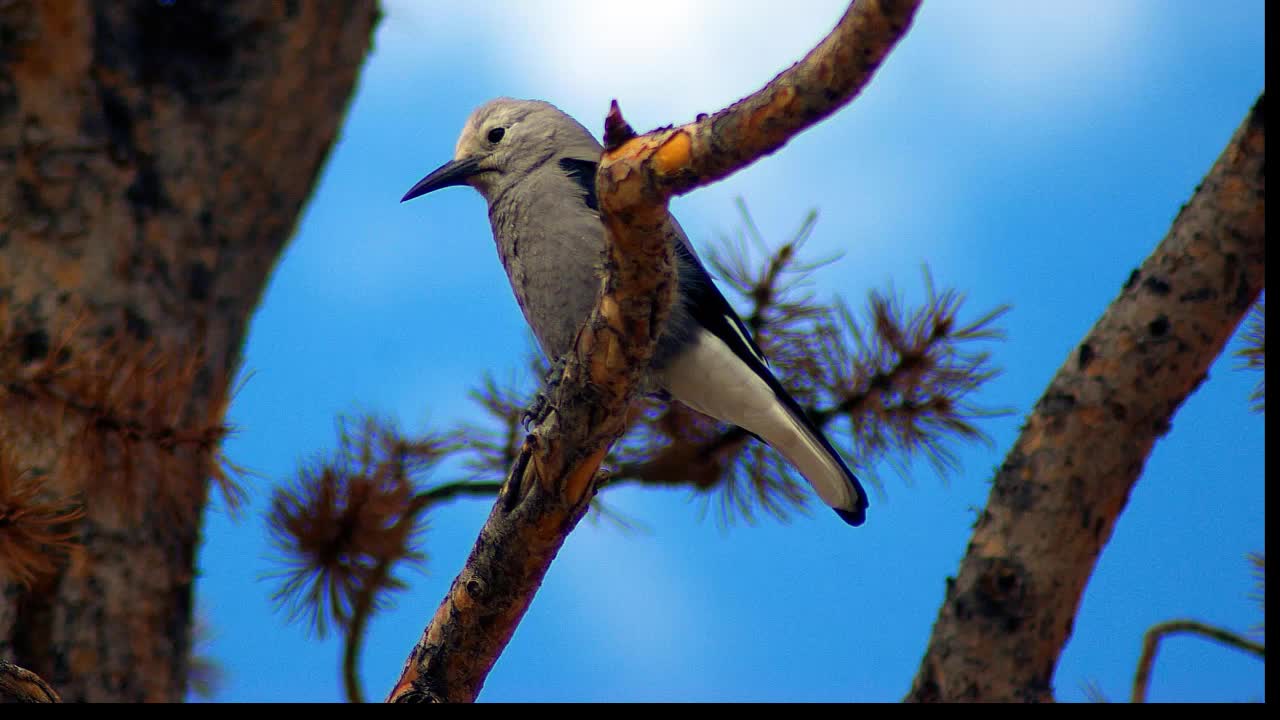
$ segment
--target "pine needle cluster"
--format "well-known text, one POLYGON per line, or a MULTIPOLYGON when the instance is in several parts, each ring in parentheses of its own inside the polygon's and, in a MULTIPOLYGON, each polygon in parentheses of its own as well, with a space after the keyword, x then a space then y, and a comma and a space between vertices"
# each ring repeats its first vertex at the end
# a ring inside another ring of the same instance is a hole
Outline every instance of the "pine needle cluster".
POLYGON ((0 402, 28 433, 58 440, 57 463, 44 477, 57 476, 82 493, 87 504, 110 503, 134 519, 149 506, 185 517, 203 506, 206 479, 212 480, 229 507, 238 507, 244 495, 238 481, 243 472, 225 458, 220 447, 231 429, 221 421, 226 400, 210 403, 207 411, 193 417, 190 391, 194 386, 222 387, 199 377, 204 365, 200 352, 167 352, 154 342, 133 342, 116 337, 94 338, 75 322, 52 339, 44 330, 24 328, 17 322, 0 322, 0 402), (201 467, 199 473, 189 471, 192 463, 201 467))
POLYGON ((20 471, 11 457, 0 447, 0 582, 11 581, 29 588, 40 579, 52 573, 65 558, 77 549, 75 522, 83 516, 83 510, 75 500, 61 497, 46 490, 41 483, 40 473, 32 470, 20 471))
MULTIPOLYGON (((1236 353, 1243 368, 1263 372, 1265 368, 1265 299, 1260 297, 1250 312, 1242 335, 1243 345, 1236 353)), ((1265 412, 1265 374, 1263 374, 1249 399, 1255 412, 1265 412)))

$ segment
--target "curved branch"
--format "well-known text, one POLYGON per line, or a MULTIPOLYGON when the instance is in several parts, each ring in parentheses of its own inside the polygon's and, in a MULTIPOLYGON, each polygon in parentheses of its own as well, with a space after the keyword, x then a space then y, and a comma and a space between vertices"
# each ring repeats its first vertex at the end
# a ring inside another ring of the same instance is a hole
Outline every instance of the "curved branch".
POLYGON ((1068 639, 1083 590, 1154 444, 1168 430, 1175 411, 1206 377, 1206 372, 1263 288, 1265 264, 1265 99, 1260 98, 1160 244, 1128 281, 1120 294, 1058 372, 1028 418, 1023 431, 998 472, 957 577, 948 580, 945 599, 908 701, 1031 701, 1052 699, 1051 681, 1061 650, 1068 639))
POLYGON ((37 674, 4 660, 0 659, 0 703, 60 703, 61 699, 57 692, 37 674))
POLYGON ((627 161, 619 167, 629 172, 645 162, 650 202, 683 194, 721 179, 780 149, 788 140, 845 106, 865 87, 885 57, 907 31, 920 0, 863 0, 852 2, 834 29, 802 60, 786 70, 759 91, 721 111, 688 124, 631 139, 626 137, 614 148, 606 137, 602 177, 607 165, 627 161))
POLYGON ((611 446, 623 432, 640 369, 646 367, 675 293, 672 258, 675 230, 666 207, 668 197, 720 178, 781 146, 786 139, 847 103, 866 82, 887 51, 905 31, 918 1, 864 0, 853 4, 832 33, 804 60, 751 97, 705 121, 684 128, 634 137, 614 106, 606 120, 605 151, 597 176, 597 194, 607 237, 605 271, 598 303, 567 356, 562 378, 552 397, 553 411, 527 436, 502 492, 463 568, 412 652, 388 700, 403 702, 473 700, 526 610, 563 541, 585 513, 594 494, 597 471, 611 446))
POLYGON ((1188 633, 1202 636, 1206 638, 1254 655, 1265 660, 1265 646, 1230 631, 1203 623, 1189 620, 1175 620, 1157 624, 1148 630, 1144 637, 1143 647, 1134 680, 1131 703, 1145 703, 1151 673, 1160 643, 1166 636, 1179 633, 1188 633))

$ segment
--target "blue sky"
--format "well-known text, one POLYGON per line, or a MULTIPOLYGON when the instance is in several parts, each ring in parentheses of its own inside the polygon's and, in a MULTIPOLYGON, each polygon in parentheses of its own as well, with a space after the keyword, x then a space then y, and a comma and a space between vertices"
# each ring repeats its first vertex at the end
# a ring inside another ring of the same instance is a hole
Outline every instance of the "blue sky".
MULTIPOLYGON (((850 529, 824 509, 783 522, 720 527, 686 491, 627 489, 609 493, 612 505, 648 528, 634 533, 587 520, 571 536, 480 697, 485 701, 631 700, 897 701, 910 686, 941 602, 945 578, 956 571, 992 474, 1046 383, 1157 242, 1265 85, 1263 2, 928 2, 862 97, 770 158, 673 203, 673 210, 700 249, 740 227, 733 199, 743 197, 766 237, 780 242, 816 207, 821 218, 807 250, 815 257, 844 253, 815 276, 815 291, 861 303, 870 289, 889 286, 918 299, 924 262, 939 284, 966 292, 969 317, 1003 302, 1013 306, 993 355, 1005 372, 976 399, 1015 413, 984 424, 994 443, 960 448, 961 470, 944 480, 919 463, 906 481, 886 468, 866 526, 850 529)), ((597 131, 613 97, 637 130, 687 120, 747 95, 804 54, 839 19, 843 1, 647 3, 643 12, 618 2, 436 3, 390 0, 338 141, 252 323, 243 366, 251 375, 229 411, 240 431, 225 448, 233 460, 256 471, 249 508, 236 519, 216 501, 207 518, 197 602, 216 633, 209 652, 227 670, 221 701, 341 700, 340 647, 273 612, 263 574, 272 569, 263 518, 273 488, 313 453, 333 447, 336 415, 361 411, 385 413, 418 430, 481 417, 467 395, 487 370, 503 379, 521 372, 528 334, 496 257, 481 197, 462 187, 400 206, 404 190, 451 155, 459 127, 474 106, 498 94, 550 100, 597 131)), ((1097 567, 1054 681, 1060 700, 1082 700, 1084 681, 1096 681, 1112 700, 1127 697, 1144 630, 1157 621, 1188 616, 1244 631, 1259 620, 1244 553, 1264 549, 1264 423, 1245 400, 1257 379, 1224 355, 1157 446, 1097 567)), ((466 500, 433 512, 426 538, 429 563, 393 609, 374 618, 360 671, 370 699, 383 698, 466 555, 491 503, 466 500)), ((1163 647, 1150 697, 1165 701, 1265 699, 1262 663, 1203 642, 1177 638, 1163 647)))

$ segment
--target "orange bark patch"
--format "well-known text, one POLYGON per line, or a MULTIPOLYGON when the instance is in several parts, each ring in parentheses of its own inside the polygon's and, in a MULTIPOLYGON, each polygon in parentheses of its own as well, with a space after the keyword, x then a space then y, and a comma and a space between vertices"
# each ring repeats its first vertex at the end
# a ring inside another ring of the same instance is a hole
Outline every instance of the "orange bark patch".
MULTIPOLYGON (((593 383, 604 384, 611 375, 612 369, 622 364, 624 360, 615 334, 611 332, 601 332, 598 336, 594 333, 586 333, 582 349, 588 354, 590 362, 590 376, 593 383)), ((600 303, 600 315, 610 327, 617 332, 622 332, 622 312, 615 296, 605 294, 600 303)))
POLYGON ((616 326, 620 324, 620 308, 614 295, 605 295, 600 302, 601 315, 610 326, 616 326))
POLYGON ((659 146, 654 155, 655 168, 660 174, 671 175, 687 169, 689 165, 691 154, 691 142, 688 131, 678 130, 659 146))
POLYGON ((566 497, 576 505, 582 501, 591 480, 600 466, 607 452, 608 446, 596 451, 582 461, 566 479, 566 497))
MULTIPOLYGON (((605 151, 603 158, 605 164, 611 166, 624 164, 628 161, 641 161, 651 156, 660 143, 659 138, 665 139, 667 133, 654 134, 637 136, 611 151, 605 151)), ((615 179, 619 179, 616 175, 615 179)))

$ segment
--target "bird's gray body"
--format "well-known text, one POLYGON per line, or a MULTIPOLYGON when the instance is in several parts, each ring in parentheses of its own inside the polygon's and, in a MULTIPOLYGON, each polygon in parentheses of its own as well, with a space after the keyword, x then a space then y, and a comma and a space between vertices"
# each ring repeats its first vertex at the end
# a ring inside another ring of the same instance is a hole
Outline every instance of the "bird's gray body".
POLYGON ((579 328, 593 308, 596 295, 580 291, 582 286, 598 279, 602 270, 603 228, 599 219, 582 206, 583 212, 556 199, 581 194, 569 176, 553 164, 536 169, 490 206, 489 215, 498 254, 526 319, 545 354, 554 359, 567 352, 579 328))
MULTIPOLYGON (((589 191, 583 180, 594 183, 594 175, 588 178, 572 176, 561 163, 567 159, 595 165, 604 149, 586 129, 549 104, 525 100, 550 116, 557 115, 567 121, 552 140, 556 151, 539 154, 539 161, 525 165, 523 173, 502 177, 488 192, 490 222, 498 255, 509 278, 518 303, 543 352, 553 360, 565 354, 593 308, 602 271, 605 234, 597 208, 586 197, 589 191)), ((689 337, 690 315, 679 301, 673 307, 652 364, 661 367, 689 337)), ((696 274, 682 255, 676 263, 677 278, 688 283, 696 274)), ((673 218, 679 242, 696 259, 691 243, 673 218)), ((473 116, 485 117, 489 108, 506 102, 501 98, 479 108, 473 116)))
MULTIPOLYGON (((405 200, 447 185, 469 184, 485 196, 497 251, 523 313, 544 353, 553 360, 565 354, 594 306, 600 285, 605 237, 595 200, 593 176, 603 148, 583 126, 548 103, 500 98, 481 106, 471 115, 459 139, 454 161, 426 177, 405 196, 405 200)), ((742 322, 716 288, 680 226, 672 218, 678 294, 643 383, 645 392, 662 391, 702 413, 743 427, 776 448, 796 466, 824 500, 851 524, 861 524, 867 503, 866 494, 830 444, 776 380, 742 322)))

